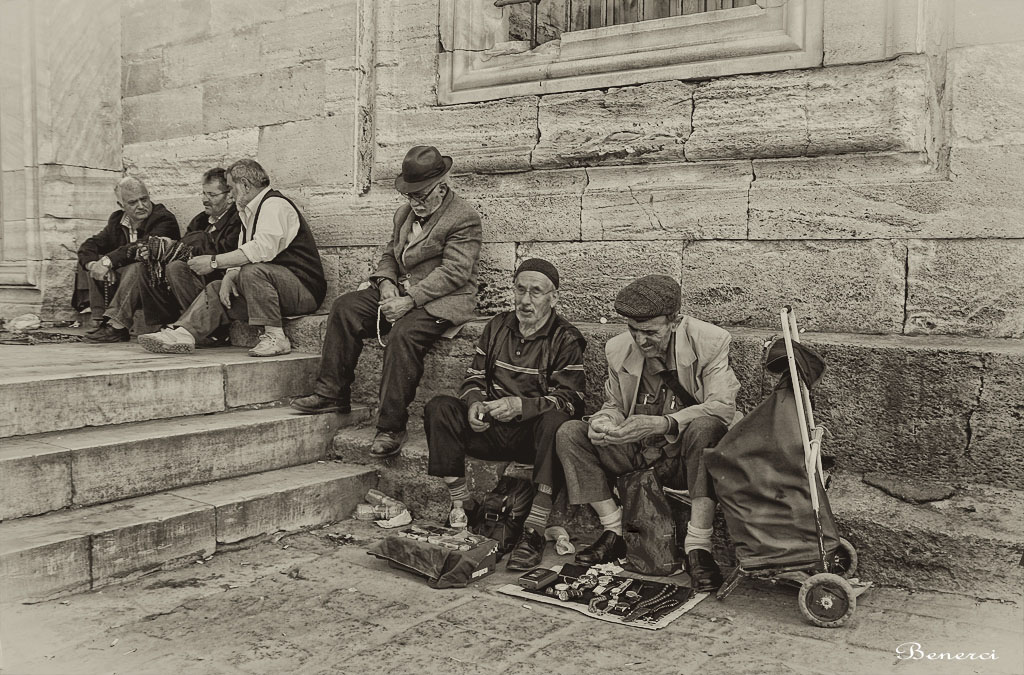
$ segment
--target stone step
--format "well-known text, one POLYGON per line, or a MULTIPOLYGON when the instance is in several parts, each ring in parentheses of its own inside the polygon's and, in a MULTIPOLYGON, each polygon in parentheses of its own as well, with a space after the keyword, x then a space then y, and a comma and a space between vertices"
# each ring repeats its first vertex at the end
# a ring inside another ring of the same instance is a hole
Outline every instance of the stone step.
POLYGON ((161 567, 201 560, 225 545, 235 544, 281 530, 294 530, 346 519, 377 480, 373 469, 331 461, 321 461, 107 504, 0 523, 0 600, 37 599, 105 586, 161 567))
POLYGON ((36 515, 63 508, 85 506, 119 500, 215 480, 308 463, 328 457, 331 439, 339 421, 347 423, 365 418, 369 411, 358 407, 348 416, 296 414, 290 407, 242 409, 218 413, 6 438, 0 448, 0 520, 36 515))
POLYGON ((164 355, 148 353, 136 344, 124 343, 110 345, 77 343, 0 347, 0 438, 79 428, 210 413, 248 405, 259 404, 307 393, 316 371, 318 356, 301 353, 266 359, 253 358, 239 347, 200 349, 193 355, 164 355))
MULTIPOLYGON (((815 416, 827 430, 823 446, 826 453, 836 455, 846 468, 949 481, 961 480, 1024 490, 1024 371, 1024 341, 943 336, 918 337, 852 334, 804 333, 802 340, 824 356, 828 369, 815 391, 815 416)), ((441 341, 427 357, 424 376, 411 412, 417 417, 430 397, 458 389, 484 323, 480 321, 467 323, 455 338, 441 341)), ((747 412, 771 392, 774 383, 761 367, 766 345, 778 332, 743 328, 728 328, 733 336, 731 363, 743 386, 739 398, 740 409, 747 412)), ((588 341, 586 356, 588 412, 600 407, 607 367, 603 347, 607 340, 626 329, 622 324, 578 324, 588 341)), ((376 400, 382 352, 375 339, 366 341, 353 391, 357 400, 376 400)), ((297 348, 315 353, 321 348, 325 315, 292 320, 286 328, 297 348)), ((237 337, 244 341, 246 334, 240 327, 237 337)))
MULTIPOLYGON (((1020 565, 1024 551, 1024 535, 1019 526, 1024 520, 1024 491, 981 485, 960 485, 954 498, 918 505, 906 503, 862 482, 858 472, 846 470, 836 473, 828 496, 842 536, 850 540, 858 551, 862 579, 895 586, 962 593, 1017 602, 1024 600, 1024 568, 1020 565)), ((422 432, 413 433, 398 459, 378 465, 380 490, 407 503, 415 517, 443 521, 447 514, 449 496, 441 480, 427 475, 427 448, 422 432)), ((589 541, 599 530, 599 523, 589 507, 567 507, 563 498, 556 500, 551 524, 564 524, 572 535, 589 541)), ((370 463, 367 453, 374 432, 372 428, 349 427, 338 430, 333 444, 338 457, 353 464, 370 463)), ((467 478, 471 493, 478 498, 493 487, 506 464, 472 459, 467 460, 467 478)), ((720 535, 716 540, 729 547, 722 517, 715 523, 720 535)), ((732 562, 733 553, 729 549, 717 551, 721 561, 732 562)))

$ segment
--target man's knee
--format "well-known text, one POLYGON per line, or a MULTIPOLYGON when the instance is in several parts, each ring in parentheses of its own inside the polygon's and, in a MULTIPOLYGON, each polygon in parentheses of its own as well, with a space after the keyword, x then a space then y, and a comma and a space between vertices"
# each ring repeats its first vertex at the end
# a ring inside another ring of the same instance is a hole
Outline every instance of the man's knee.
POLYGON ((337 321, 340 321, 351 328, 355 328, 362 323, 362 319, 357 308, 359 307, 358 298, 360 291, 352 291, 343 294, 335 299, 331 305, 330 316, 337 321))
POLYGON ((585 441, 587 440, 588 424, 580 420, 569 420, 560 426, 556 434, 556 448, 558 456, 563 459, 572 457, 577 448, 585 441))
POLYGON ((696 444, 702 449, 715 446, 728 430, 727 425, 718 418, 709 416, 701 416, 691 421, 684 430, 681 439, 683 444, 688 446, 696 444))
POLYGON ((460 415, 462 411, 462 401, 455 397, 448 395, 440 395, 432 398, 426 405, 424 409, 424 420, 437 421, 444 419, 448 419, 455 415, 460 415))
POLYGON ((138 262, 134 262, 121 268, 118 272, 120 283, 125 284, 135 283, 139 278, 142 272, 142 263, 138 262))
POLYGON ((175 260, 168 263, 165 268, 165 276, 169 278, 177 278, 188 274, 192 274, 186 262, 181 260, 175 260))
POLYGON ((266 266, 260 263, 251 263, 239 267, 238 284, 241 289, 257 284, 265 284, 269 282, 270 278, 267 272, 266 266))
POLYGON ((563 411, 559 410, 550 410, 541 414, 537 423, 538 432, 542 434, 553 433, 557 434, 560 428, 569 421, 573 421, 571 417, 563 411))

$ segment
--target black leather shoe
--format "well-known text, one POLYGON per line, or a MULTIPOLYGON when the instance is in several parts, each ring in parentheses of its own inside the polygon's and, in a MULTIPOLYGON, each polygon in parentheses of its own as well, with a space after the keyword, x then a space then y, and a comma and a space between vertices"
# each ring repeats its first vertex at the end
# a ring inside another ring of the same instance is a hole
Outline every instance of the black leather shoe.
POLYGON ((723 577, 720 569, 710 552, 702 549, 694 549, 687 556, 687 571, 690 577, 691 587, 695 593, 716 591, 723 584, 723 577))
POLYGON ((407 431, 389 431, 378 429, 371 446, 370 453, 371 457, 378 459, 385 459, 396 456, 401 452, 401 448, 407 438, 407 431))
POLYGON ((128 328, 119 329, 115 328, 109 323, 105 323, 95 331, 86 335, 85 340, 91 343, 107 343, 128 342, 130 337, 128 328))
POLYGON ((515 571, 525 571, 535 568, 541 563, 546 543, 543 533, 537 532, 533 527, 527 527, 523 532, 518 542, 509 555, 507 563, 507 569, 515 571))
POLYGON ((625 556, 627 551, 626 542, 622 536, 610 530, 605 530, 595 542, 577 553, 575 557, 575 563, 587 566, 615 561, 625 556))
POLYGON ((291 407, 300 412, 307 414, 316 414, 333 412, 340 413, 349 413, 352 407, 335 399, 327 398, 315 393, 308 396, 297 398, 291 402, 291 407))

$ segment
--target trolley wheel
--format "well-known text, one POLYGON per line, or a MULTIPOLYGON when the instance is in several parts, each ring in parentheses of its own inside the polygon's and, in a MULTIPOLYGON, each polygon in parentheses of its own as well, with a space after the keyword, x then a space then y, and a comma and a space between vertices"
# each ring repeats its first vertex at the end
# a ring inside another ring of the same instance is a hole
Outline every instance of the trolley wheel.
POLYGON ((850 583, 839 575, 828 573, 811 575, 801 586, 798 599, 800 611, 806 619, 816 626, 829 628, 842 626, 853 614, 856 607, 856 597, 850 583))
POLYGON ((835 550, 831 567, 834 573, 839 575, 846 579, 853 578, 856 574, 858 567, 858 556, 855 548, 846 538, 840 538, 839 543, 839 547, 835 550))

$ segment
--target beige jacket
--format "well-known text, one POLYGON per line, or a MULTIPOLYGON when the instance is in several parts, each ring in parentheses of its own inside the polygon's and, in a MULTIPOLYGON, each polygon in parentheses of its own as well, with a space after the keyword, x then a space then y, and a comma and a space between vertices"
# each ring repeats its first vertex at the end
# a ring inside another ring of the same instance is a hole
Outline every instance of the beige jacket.
MULTIPOLYGON (((683 317, 675 330, 675 356, 678 378, 683 387, 700 403, 680 410, 670 415, 678 422, 680 435, 692 419, 705 415, 716 417, 731 427, 742 415, 736 411, 736 399, 740 384, 729 364, 729 348, 732 336, 726 330, 691 317, 683 317)), ((608 341, 605 348, 608 367, 608 377, 605 384, 605 402, 593 418, 604 416, 619 424, 634 412, 644 364, 644 358, 630 332, 617 335, 608 341)), ((679 435, 669 435, 668 442, 677 442, 679 435)))

